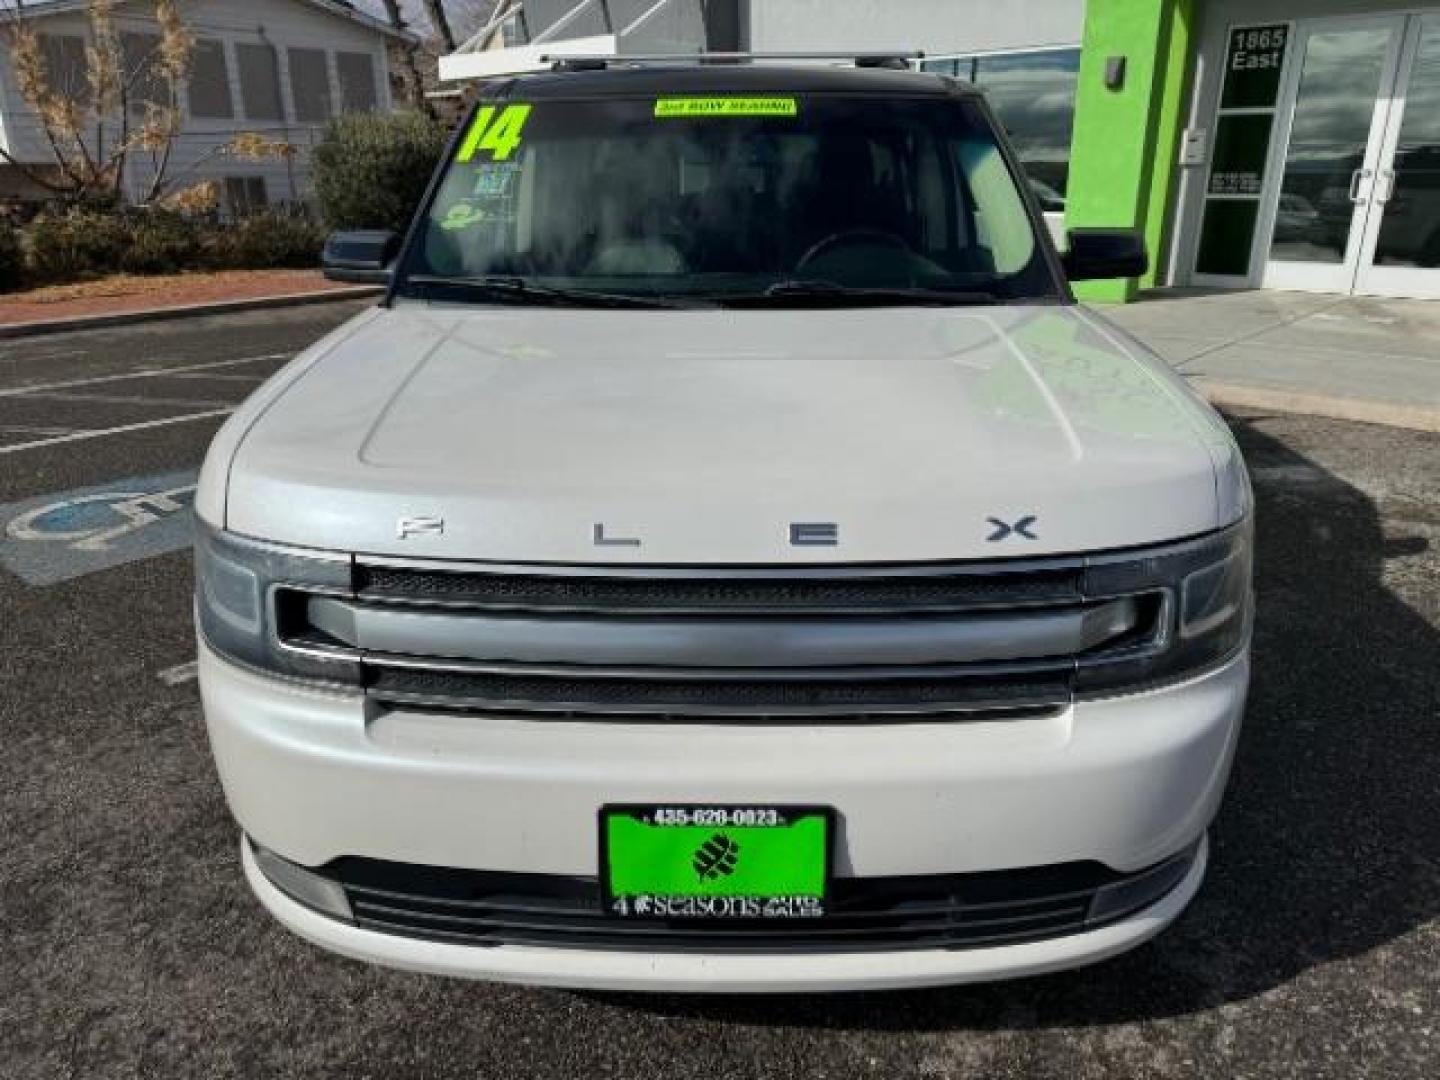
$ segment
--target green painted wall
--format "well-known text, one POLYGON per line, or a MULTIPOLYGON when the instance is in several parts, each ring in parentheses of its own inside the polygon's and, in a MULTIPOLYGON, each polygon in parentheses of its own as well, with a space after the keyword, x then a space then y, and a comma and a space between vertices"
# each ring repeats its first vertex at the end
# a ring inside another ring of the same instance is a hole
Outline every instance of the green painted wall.
POLYGON ((1145 232, 1151 258, 1151 272, 1139 280, 1076 283, 1076 294, 1088 300, 1119 301, 1131 300, 1139 289, 1155 285, 1164 262, 1173 181, 1186 87, 1195 0, 1089 0, 1087 5, 1068 186, 1066 221, 1068 227, 1135 227, 1145 232), (1124 87, 1114 91, 1105 86, 1106 61, 1115 56, 1126 57, 1124 87))

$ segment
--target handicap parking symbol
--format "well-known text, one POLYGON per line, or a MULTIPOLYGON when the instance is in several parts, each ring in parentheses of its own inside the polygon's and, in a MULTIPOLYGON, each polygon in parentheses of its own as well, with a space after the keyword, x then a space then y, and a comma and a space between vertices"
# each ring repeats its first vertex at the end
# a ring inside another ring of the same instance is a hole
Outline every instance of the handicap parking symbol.
POLYGON ((120 565, 182 549, 190 544, 193 530, 192 511, 197 479, 197 470, 192 470, 121 480, 109 484, 48 495, 0 507, 0 562, 31 585, 49 585, 120 565))

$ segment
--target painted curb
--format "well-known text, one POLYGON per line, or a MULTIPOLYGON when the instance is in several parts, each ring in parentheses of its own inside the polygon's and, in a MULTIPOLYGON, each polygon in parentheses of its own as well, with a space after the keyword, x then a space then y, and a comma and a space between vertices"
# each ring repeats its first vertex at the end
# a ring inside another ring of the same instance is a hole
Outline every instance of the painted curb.
POLYGON ((1440 407, 1391 403, 1382 401, 1235 384, 1198 377, 1190 381, 1213 405, 1263 409, 1286 413, 1316 416, 1347 421, 1362 422, 1428 432, 1440 432, 1440 407))
POLYGON ((42 336, 66 332, 128 325, 157 321, 258 310, 283 308, 359 299, 382 295, 383 289, 372 286, 357 286, 336 289, 229 300, 182 306, 155 308, 63 319, 44 320, 0 325, 0 340, 42 336))

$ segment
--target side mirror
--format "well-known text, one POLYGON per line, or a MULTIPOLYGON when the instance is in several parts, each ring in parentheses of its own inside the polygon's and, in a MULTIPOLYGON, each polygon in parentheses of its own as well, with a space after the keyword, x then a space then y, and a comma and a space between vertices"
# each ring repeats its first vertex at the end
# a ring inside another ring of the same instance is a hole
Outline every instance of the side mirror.
POLYGON ((328 237, 322 255, 322 268, 325 279, 356 284, 387 285, 391 279, 393 264, 399 250, 401 239, 395 232, 375 230, 336 232, 328 237))
POLYGON ((1068 249, 1062 256, 1062 265, 1070 281, 1140 277, 1147 271, 1149 264, 1145 243, 1141 232, 1133 229, 1115 229, 1088 228, 1068 230, 1068 249))

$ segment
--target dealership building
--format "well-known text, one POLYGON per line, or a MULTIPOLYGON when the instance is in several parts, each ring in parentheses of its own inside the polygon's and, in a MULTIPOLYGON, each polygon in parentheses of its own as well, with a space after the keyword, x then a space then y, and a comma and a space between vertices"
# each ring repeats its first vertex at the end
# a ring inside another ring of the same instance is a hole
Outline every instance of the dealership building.
POLYGON ((518 68, 560 52, 615 54, 741 50, 759 52, 924 52, 917 66, 967 79, 984 89, 1018 150, 1040 203, 1055 227, 1130 226, 1144 230, 1152 255, 1152 270, 1140 281, 1085 283, 1087 298, 1121 300, 1153 286, 1259 287, 1349 294, 1440 298, 1440 4, 1390 4, 1382 0, 597 0, 514 0, 501 4, 496 23, 442 62, 442 75, 466 79, 518 68))

